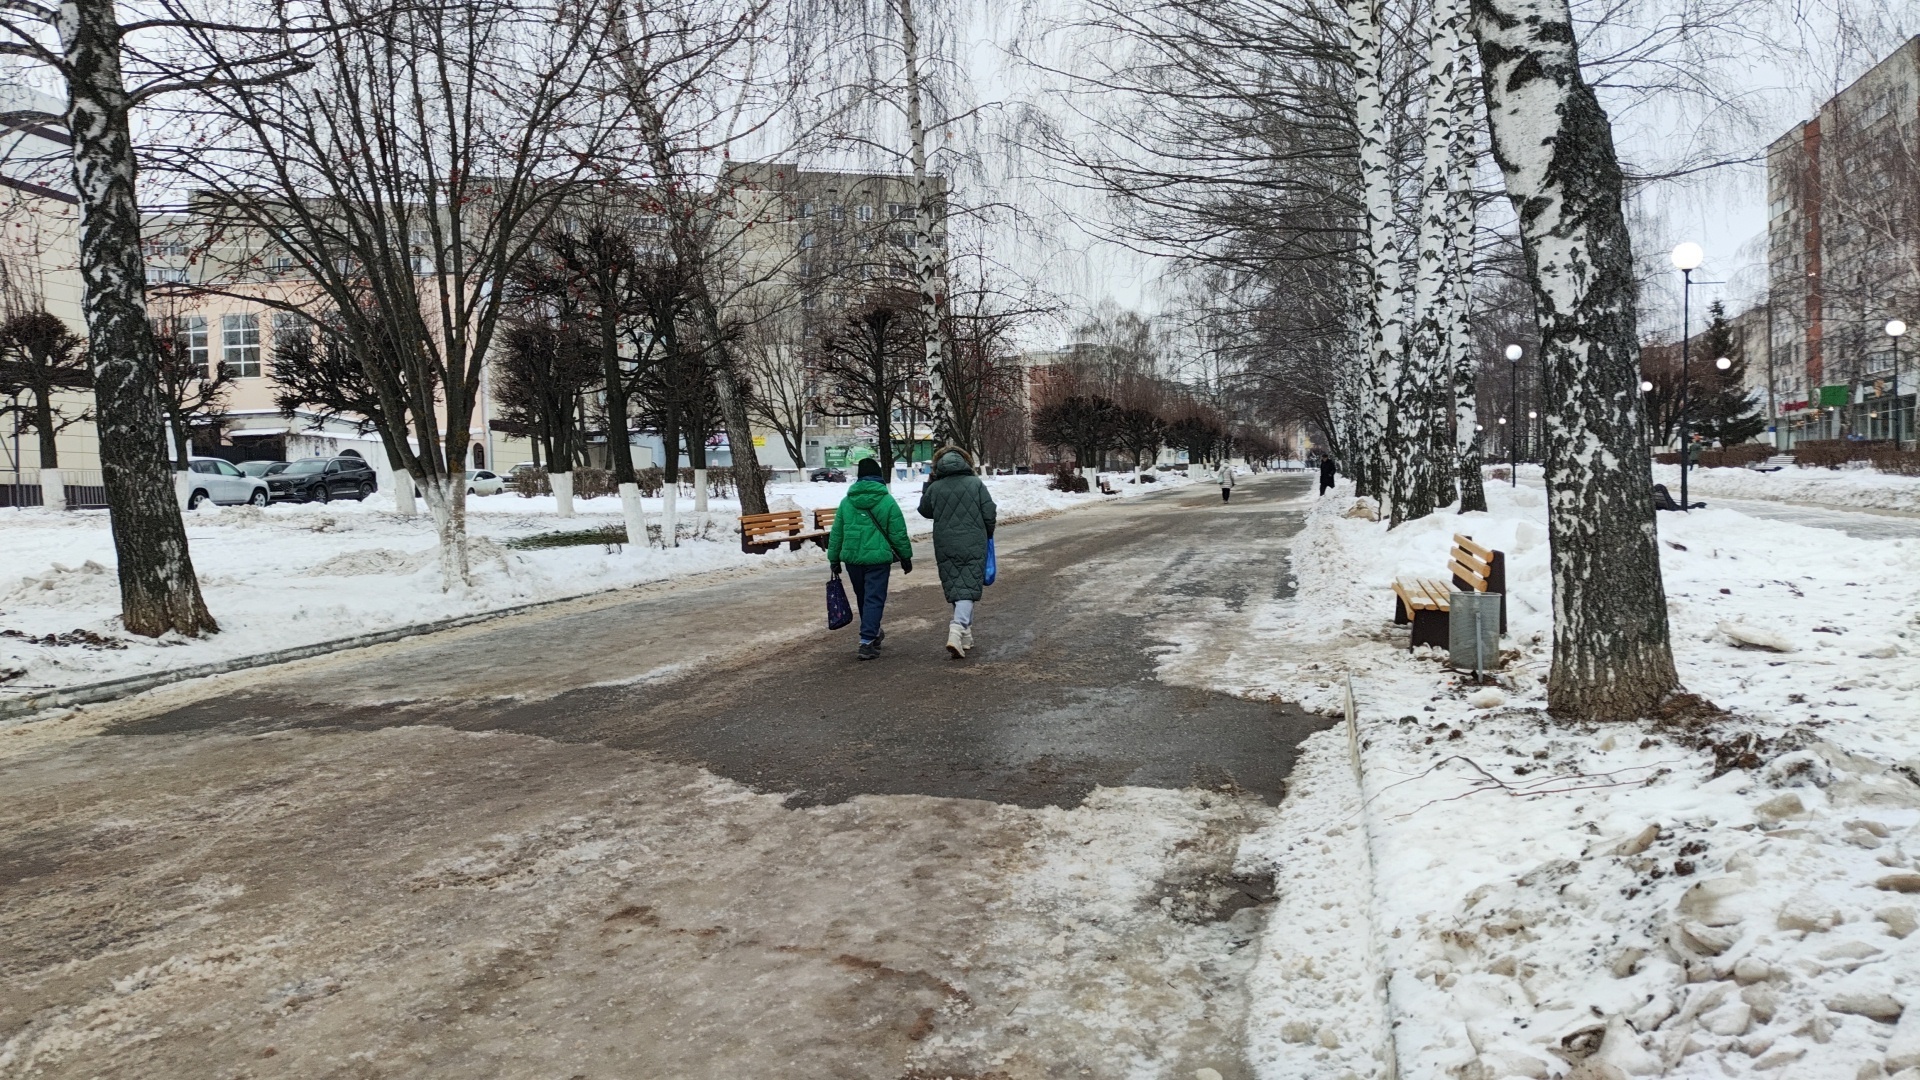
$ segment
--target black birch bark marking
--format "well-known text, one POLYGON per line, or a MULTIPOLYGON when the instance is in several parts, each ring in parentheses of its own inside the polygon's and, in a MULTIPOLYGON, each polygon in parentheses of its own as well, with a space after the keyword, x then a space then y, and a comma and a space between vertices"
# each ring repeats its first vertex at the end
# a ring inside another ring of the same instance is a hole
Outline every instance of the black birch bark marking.
POLYGON ((116 558, 125 630, 152 637, 172 632, 196 637, 219 631, 202 597, 192 564, 168 460, 158 379, 159 358, 146 317, 139 217, 134 191, 136 165, 129 124, 130 101, 122 79, 119 52, 120 30, 112 0, 65 0, 54 19, 64 53, 72 166, 81 214, 79 257, 96 401, 98 439, 116 558))
POLYGON ((1649 446, 1638 386, 1638 342, 1630 242, 1621 207, 1622 176, 1606 115, 1581 75, 1567 0, 1473 0, 1473 30, 1479 46, 1493 149, 1517 214, 1540 320, 1546 413, 1546 461, 1554 600, 1554 641, 1548 705, 1556 715, 1597 721, 1647 716, 1677 686, 1652 506, 1649 446))

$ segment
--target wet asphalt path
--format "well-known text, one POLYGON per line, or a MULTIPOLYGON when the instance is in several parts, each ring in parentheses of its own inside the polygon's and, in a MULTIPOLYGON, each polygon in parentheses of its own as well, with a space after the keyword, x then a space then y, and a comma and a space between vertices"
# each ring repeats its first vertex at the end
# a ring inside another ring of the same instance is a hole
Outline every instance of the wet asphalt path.
POLYGON ((353 658, 109 728, 110 737, 303 728, 361 729, 424 724, 597 744, 702 767, 761 791, 786 793, 790 807, 836 803, 858 794, 914 794, 981 799, 1023 806, 1075 806, 1097 786, 1235 788, 1277 803, 1298 742, 1327 723, 1294 707, 1162 684, 1155 677, 1154 654, 1175 646, 1165 628, 1290 592, 1287 544, 1301 516, 1278 505, 1308 489, 1302 476, 1268 476, 1243 483, 1227 507, 1212 488, 1182 488, 1001 529, 1001 575, 978 608, 974 657, 954 662, 942 649, 947 614, 928 541, 917 545, 914 575, 894 574, 884 654, 873 663, 853 660, 854 630, 822 630, 821 567, 799 567, 539 618, 353 658))

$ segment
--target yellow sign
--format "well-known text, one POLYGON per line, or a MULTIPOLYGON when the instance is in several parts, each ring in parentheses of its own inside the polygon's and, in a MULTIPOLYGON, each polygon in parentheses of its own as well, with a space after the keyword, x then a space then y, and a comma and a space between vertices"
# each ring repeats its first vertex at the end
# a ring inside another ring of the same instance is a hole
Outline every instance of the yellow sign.
POLYGON ((754 435, 752 441, 755 448, 764 448, 766 445, 766 438, 762 435, 754 435))

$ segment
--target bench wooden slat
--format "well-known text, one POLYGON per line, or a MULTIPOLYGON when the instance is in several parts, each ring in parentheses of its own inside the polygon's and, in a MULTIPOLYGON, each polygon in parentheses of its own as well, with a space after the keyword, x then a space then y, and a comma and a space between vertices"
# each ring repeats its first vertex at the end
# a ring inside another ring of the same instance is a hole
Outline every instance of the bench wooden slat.
POLYGON ((1472 570, 1475 575, 1483 578, 1488 576, 1491 572, 1491 560, 1484 560, 1463 549, 1455 548, 1450 551, 1450 559, 1472 570))
POLYGON ((1459 578, 1468 582, 1472 585, 1475 591, 1482 592, 1487 592, 1487 579, 1484 574, 1470 569, 1455 559, 1449 563, 1448 570, 1459 578))
POLYGON ((1476 556, 1483 562, 1490 565, 1493 559, 1494 551, 1473 541, 1470 537, 1460 534, 1455 534, 1453 538, 1456 545, 1476 556))
POLYGON ((826 531, 830 530, 837 512, 837 508, 823 508, 814 510, 814 526, 817 530, 826 531))
POLYGON ((1438 610, 1450 610, 1450 603, 1451 583, 1432 579, 1424 579, 1421 583, 1433 599, 1434 607, 1438 610))

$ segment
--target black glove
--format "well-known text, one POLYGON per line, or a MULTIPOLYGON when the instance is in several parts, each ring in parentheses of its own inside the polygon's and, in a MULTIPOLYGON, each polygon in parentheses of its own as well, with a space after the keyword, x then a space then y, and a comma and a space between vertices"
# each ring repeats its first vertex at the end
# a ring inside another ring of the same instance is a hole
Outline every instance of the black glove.
POLYGON ((836 560, 830 562, 830 571, 832 576, 839 577, 842 572, 842 564, 836 560))
POLYGON ((903 574, 911 574, 913 567, 911 560, 903 559, 901 564, 903 574))

